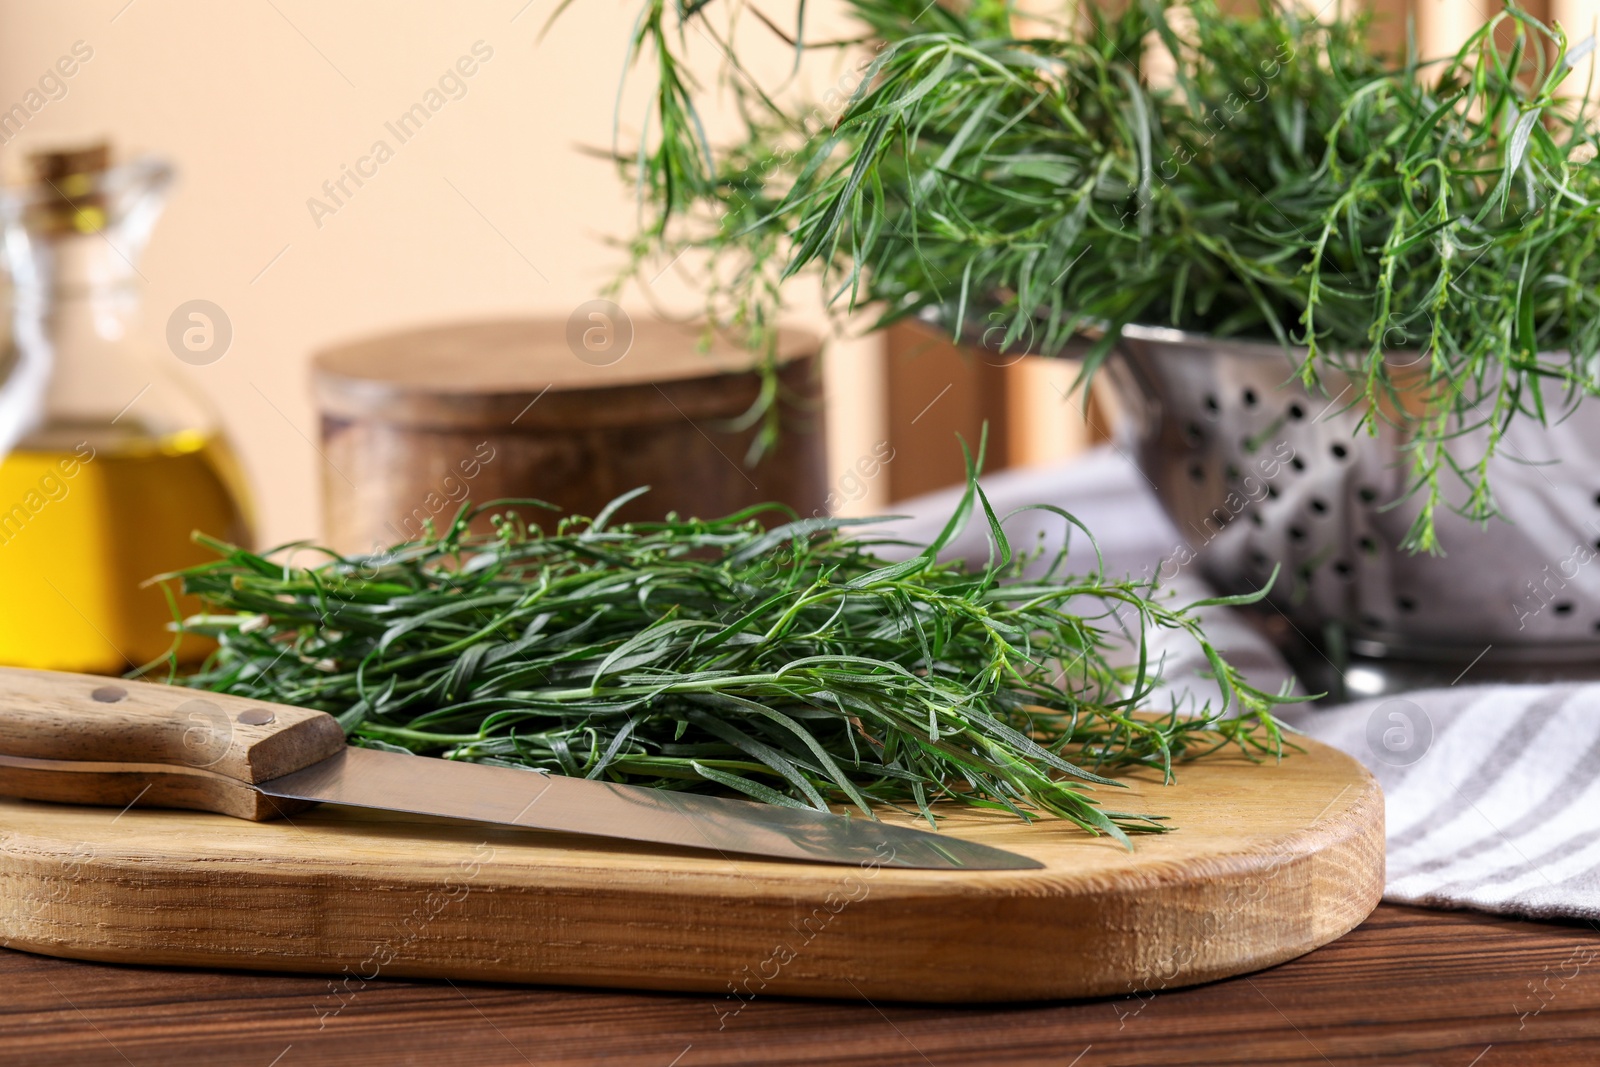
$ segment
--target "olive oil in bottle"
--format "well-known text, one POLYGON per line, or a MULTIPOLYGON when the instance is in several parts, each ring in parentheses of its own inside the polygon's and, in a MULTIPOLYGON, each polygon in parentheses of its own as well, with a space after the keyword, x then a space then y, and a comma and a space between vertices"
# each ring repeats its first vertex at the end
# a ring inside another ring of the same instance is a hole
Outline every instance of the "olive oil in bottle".
MULTIPOLYGON (((51 377, 32 427, 0 462, 0 664, 112 674, 151 661, 172 649, 174 606, 187 615, 199 608, 149 578, 214 557, 190 538, 195 530, 238 543, 249 543, 247 499, 237 463, 206 404, 174 371, 172 354, 144 351, 125 338, 140 296, 135 261, 171 178, 167 165, 149 159, 111 169, 104 146, 34 157, 37 185, 10 193, 22 206, 8 213, 8 258, 14 292, 11 344, 43 343, 50 348, 51 377)), ((207 652, 206 642, 186 637, 179 658, 191 661, 207 652)))

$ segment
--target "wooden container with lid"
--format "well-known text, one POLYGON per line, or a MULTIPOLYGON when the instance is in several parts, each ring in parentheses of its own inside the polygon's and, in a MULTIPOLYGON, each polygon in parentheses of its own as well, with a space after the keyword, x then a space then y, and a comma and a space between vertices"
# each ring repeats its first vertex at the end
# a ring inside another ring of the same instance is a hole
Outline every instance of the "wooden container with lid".
POLYGON ((730 428, 757 400, 762 385, 748 350, 720 337, 705 351, 703 328, 655 321, 631 323, 631 345, 586 352, 569 321, 520 319, 455 324, 391 334, 324 350, 314 360, 314 388, 321 419, 324 530, 328 546, 350 554, 420 537, 427 519, 442 529, 464 499, 535 498, 557 505, 561 512, 524 511, 528 519, 549 527, 564 514, 595 515, 610 499, 641 485, 653 488, 621 511, 619 520, 660 518, 671 510, 685 516, 717 517, 766 500, 782 502, 809 516, 823 509, 826 481, 817 338, 784 331, 779 340, 781 435, 775 448, 752 468, 744 460, 757 428, 730 428))

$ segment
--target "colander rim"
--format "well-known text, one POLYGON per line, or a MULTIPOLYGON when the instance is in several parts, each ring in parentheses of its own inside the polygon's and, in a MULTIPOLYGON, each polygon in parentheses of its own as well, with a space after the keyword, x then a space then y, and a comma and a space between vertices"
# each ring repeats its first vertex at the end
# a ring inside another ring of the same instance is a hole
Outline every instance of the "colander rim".
MULTIPOLYGON (((1272 354, 1283 355, 1287 348, 1279 342, 1252 338, 1226 337, 1205 333, 1149 324, 1129 323, 1120 328, 1119 338, 1173 344, 1210 345, 1223 345, 1260 350, 1263 355, 1272 354)), ((1291 346, 1286 351, 1306 351, 1302 346, 1291 346)))
MULTIPOLYGON (((1308 347, 1297 345, 1286 346, 1276 341, 1251 338, 1235 338, 1154 325, 1131 323, 1121 327, 1118 339, 1160 344, 1202 347, 1226 347, 1231 355, 1260 359, 1288 357, 1297 363, 1303 362, 1309 351, 1308 347)), ((1384 361, 1397 370, 1415 366, 1427 357, 1423 349, 1397 349, 1386 352, 1384 361)), ((1327 360, 1333 353, 1322 351, 1318 360, 1327 360)), ((1327 369, 1341 369, 1336 363, 1327 369)), ((1540 353, 1558 355, 1562 353, 1540 353)), ((1365 355, 1356 358, 1364 360, 1365 355)))

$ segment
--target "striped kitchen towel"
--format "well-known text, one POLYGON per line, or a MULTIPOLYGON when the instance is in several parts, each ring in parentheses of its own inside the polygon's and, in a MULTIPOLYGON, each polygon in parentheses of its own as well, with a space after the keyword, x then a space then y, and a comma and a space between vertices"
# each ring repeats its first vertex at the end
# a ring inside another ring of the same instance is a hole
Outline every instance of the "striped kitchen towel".
MULTIPOLYGON (((1600 684, 1455 687, 1416 692, 1339 707, 1286 709, 1284 718, 1307 735, 1343 749, 1372 769, 1385 789, 1388 825, 1388 901, 1428 906, 1478 909, 1540 917, 1600 917, 1600 684)), ((1191 566, 1181 566, 1183 539, 1162 513, 1147 483, 1124 454, 1108 446, 1067 463, 998 473, 982 480, 998 514, 1041 500, 1065 507, 1095 531, 1110 574, 1160 575, 1172 596, 1189 602, 1207 595, 1191 566)), ((1261 688, 1275 690, 1291 673, 1272 645, 1230 608, 1209 608, 1202 615, 1210 638, 1261 688)), ((1168 632, 1155 641, 1171 689, 1187 691, 1202 702, 1217 699, 1204 658, 1183 635, 1168 632)), ((934 537, 960 493, 950 490, 895 505, 907 517, 893 531, 914 541, 934 537)), ((1005 524, 1014 543, 1060 545, 1061 523, 1047 513, 1027 510, 1005 524)), ((988 555, 985 524, 975 521, 951 547, 950 554, 980 562, 988 555)), ((1085 570, 1094 565, 1094 551, 1081 536, 1074 541, 1071 563, 1085 570)))
MULTIPOLYGON (((1340 706, 1285 708, 1280 716, 1303 734, 1337 747, 1368 766, 1384 787, 1388 838, 1386 901, 1434 907, 1469 908, 1539 917, 1600 918, 1600 683, 1563 685, 1467 685, 1417 691, 1340 706)), ((1202 613, 1209 636, 1260 688, 1275 689, 1290 672, 1271 645, 1229 608, 1209 608, 1202 613)), ((1199 651, 1169 634, 1159 637, 1169 686, 1215 703, 1220 697, 1199 651)))
POLYGON ((1386 796, 1388 851, 1387 901, 1427 906, 1468 908, 1533 916, 1600 919, 1600 696, 1600 684, 1505 685, 1433 689, 1322 710, 1299 710, 1288 716, 1299 729, 1362 760, 1380 780, 1386 796))

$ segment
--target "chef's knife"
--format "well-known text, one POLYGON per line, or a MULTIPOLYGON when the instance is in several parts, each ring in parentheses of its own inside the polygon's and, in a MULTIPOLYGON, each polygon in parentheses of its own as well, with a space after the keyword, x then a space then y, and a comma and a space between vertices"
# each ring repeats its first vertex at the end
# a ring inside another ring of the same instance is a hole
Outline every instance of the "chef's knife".
POLYGON ((522 828, 609 837, 735 854, 832 863, 931 869, 1038 869, 1042 864, 1014 853, 948 836, 832 814, 346 746, 342 727, 327 713, 176 687, 55 672, 0 668, 0 795, 65 803, 197 809, 260 822, 325 803, 446 817, 522 828))

